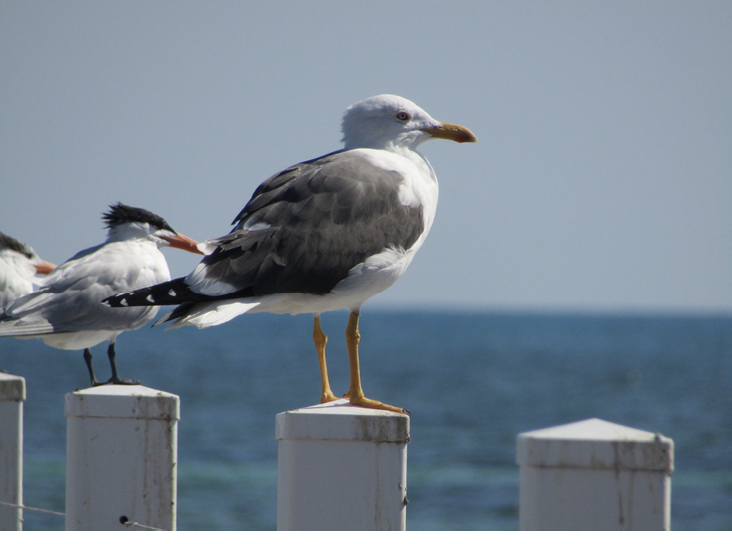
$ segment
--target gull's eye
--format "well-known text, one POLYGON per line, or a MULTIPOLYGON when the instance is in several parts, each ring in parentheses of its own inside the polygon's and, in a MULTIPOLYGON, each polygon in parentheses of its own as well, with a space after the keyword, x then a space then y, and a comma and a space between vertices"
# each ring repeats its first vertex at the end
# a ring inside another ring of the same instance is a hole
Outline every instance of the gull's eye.
POLYGON ((410 115, 406 112, 402 111, 398 113, 397 112, 396 118, 399 120, 404 122, 410 120, 410 115))

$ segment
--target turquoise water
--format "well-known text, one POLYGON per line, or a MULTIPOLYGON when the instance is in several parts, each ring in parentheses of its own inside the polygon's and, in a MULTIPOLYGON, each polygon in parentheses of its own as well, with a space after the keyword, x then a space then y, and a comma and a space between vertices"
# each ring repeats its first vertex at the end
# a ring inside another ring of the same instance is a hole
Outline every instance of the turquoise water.
MULTIPOLYGON (((515 464, 515 442, 517 433, 594 417, 666 435, 675 441, 676 469, 672 479, 672 528, 679 530, 732 530, 732 317, 667 317, 399 312, 364 312, 361 322, 362 377, 367 395, 411 410, 412 439, 409 448, 407 528, 415 530, 512 530, 518 527, 518 468, 515 464)), ((167 332, 150 328, 122 335, 116 344, 121 376, 141 379, 145 385, 180 395, 178 511, 180 530, 268 530, 276 527, 277 446, 273 433, 276 413, 316 403, 319 397, 319 375, 311 335, 311 317, 262 315, 244 316, 229 324, 203 331, 185 329, 167 332)), ((62 512, 64 507, 65 438, 64 393, 87 386, 88 379, 81 353, 55 350, 37 341, 0 340, 0 368, 27 378, 28 398, 25 405, 25 503, 62 512)), ((336 392, 345 392, 348 381, 344 332, 347 313, 324 315, 332 383, 336 392)), ((27 511, 25 530, 63 529, 63 518, 27 511)), ((94 347, 98 376, 107 375, 106 346, 94 347)))

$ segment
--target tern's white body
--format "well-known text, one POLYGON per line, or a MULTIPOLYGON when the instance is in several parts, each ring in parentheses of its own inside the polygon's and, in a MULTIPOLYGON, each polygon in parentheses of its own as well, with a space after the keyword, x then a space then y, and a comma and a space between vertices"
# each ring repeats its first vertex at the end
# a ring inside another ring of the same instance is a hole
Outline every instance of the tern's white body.
POLYGON ((147 224, 131 222, 114 226, 110 231, 106 243, 83 250, 58 267, 46 277, 38 291, 24 295, 7 307, 0 321, 0 336, 12 336, 20 338, 41 338, 46 344, 61 349, 75 350, 88 348, 105 341, 114 342, 117 335, 124 331, 138 329, 153 319, 158 311, 156 307, 144 307, 113 309, 101 303, 102 299, 120 291, 145 287, 171 279, 166 260, 159 247, 169 245, 167 241, 154 234, 158 229, 147 224))
POLYGON ((121 290, 138 289, 169 280, 170 275, 167 263, 159 248, 168 245, 200 254, 196 242, 175 232, 164 219, 146 210, 117 203, 103 216, 109 230, 106 242, 79 252, 48 275, 37 292, 27 294, 17 299, 0 314, 0 336, 10 336, 24 339, 39 338, 52 347, 68 350, 84 350, 84 357, 93 385, 99 385, 94 372, 89 348, 105 341, 109 342, 108 355, 112 370, 112 377, 108 383, 140 383, 121 379, 117 374, 114 345, 117 336, 124 331, 138 329, 153 319, 158 311, 156 307, 144 307, 113 309, 102 303, 103 299, 121 290))
POLYGON ((0 335, 31 338, 40 337, 47 344, 60 349, 76 350, 91 347, 105 341, 113 341, 120 332, 140 328, 155 317, 158 309, 153 307, 144 308, 112 309, 101 303, 101 299, 123 290, 140 288, 171 279, 167 263, 155 240, 140 236, 140 230, 124 224, 115 231, 104 244, 82 251, 61 265, 48 275, 39 291, 21 297, 6 309, 6 319, 0 322, 0 335))

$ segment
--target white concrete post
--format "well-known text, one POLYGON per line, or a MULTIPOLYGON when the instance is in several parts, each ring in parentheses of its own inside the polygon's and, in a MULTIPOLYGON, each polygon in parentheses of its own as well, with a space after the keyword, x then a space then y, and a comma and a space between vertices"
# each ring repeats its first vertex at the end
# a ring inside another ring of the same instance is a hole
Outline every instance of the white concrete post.
MULTIPOLYGON (((26 397, 24 378, 0 372, 0 501, 14 505, 22 505, 23 497, 22 493, 23 459, 23 403, 26 397)), ((20 508, 14 508, 10 506, 0 505, 0 531, 22 531, 23 513, 20 508)))
POLYGON ((400 414, 351 406, 346 399, 277 414, 276 437, 279 442, 278 506, 278 530, 405 530, 407 444, 409 440, 409 416, 400 414))
POLYGON ((177 456, 177 423, 179 419, 179 396, 141 386, 106 385, 69 393, 66 397, 67 448, 66 530, 130 530, 141 529, 134 524, 166 530, 176 530, 177 456))
POLYGON ((590 419, 570 424, 519 434, 517 441, 517 461, 520 467, 519 529, 524 530, 670 530, 670 476, 673 471, 673 441, 659 434, 639 430, 596 419, 590 419))

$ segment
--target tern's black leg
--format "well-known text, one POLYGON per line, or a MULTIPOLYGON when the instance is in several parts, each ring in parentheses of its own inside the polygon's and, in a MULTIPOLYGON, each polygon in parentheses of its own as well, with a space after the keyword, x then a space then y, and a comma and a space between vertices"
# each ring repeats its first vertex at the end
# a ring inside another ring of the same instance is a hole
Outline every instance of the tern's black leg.
POLYGON ((97 381, 93 368, 92 361, 92 355, 89 348, 85 348, 83 353, 90 377, 92 386, 97 386, 102 384, 97 381))
POLYGON ((108 353, 109 361, 111 366, 112 376, 107 383, 113 384, 128 385, 139 385, 141 381, 124 379, 120 379, 118 375, 116 363, 116 355, 113 341, 109 343, 108 353))

